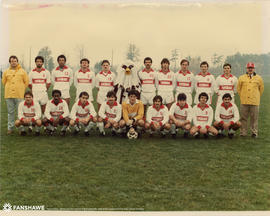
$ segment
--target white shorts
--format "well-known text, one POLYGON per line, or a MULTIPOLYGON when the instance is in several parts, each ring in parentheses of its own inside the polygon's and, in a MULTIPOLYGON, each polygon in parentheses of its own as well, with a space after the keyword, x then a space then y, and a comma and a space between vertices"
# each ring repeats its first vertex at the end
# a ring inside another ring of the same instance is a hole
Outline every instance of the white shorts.
POLYGON ((107 92, 105 91, 98 91, 97 96, 97 103, 100 104, 101 104, 105 101, 107 101, 107 96, 106 98, 107 92))
POLYGON ((152 105, 153 103, 153 99, 156 95, 156 93, 154 92, 141 92, 141 100, 144 105, 152 105))
POLYGON ((158 96, 159 95, 161 96, 163 100, 163 104, 168 104, 174 102, 174 96, 172 91, 165 91, 163 92, 158 92, 158 96))
MULTIPOLYGON (((78 90, 77 88, 76 93, 76 100, 75 98, 76 102, 79 98, 80 93, 83 92, 85 90, 78 90)), ((86 92, 89 94, 89 99, 88 100, 92 102, 93 100, 92 91, 85 91, 86 92)))
POLYGON ((175 101, 177 101, 177 98, 180 93, 184 93, 186 95, 187 99, 186 98, 186 103, 191 106, 192 104, 192 97, 191 93, 180 92, 176 92, 175 97, 175 101))
MULTIPOLYGON (((198 104, 199 102, 198 98, 200 94, 201 93, 203 92, 198 92, 200 93, 196 93, 194 99, 194 104, 198 104)), ((212 101, 212 95, 211 94, 206 92, 207 93, 209 98, 208 97, 207 104, 210 105, 211 105, 212 101)))
POLYGON ((45 105, 47 103, 48 99, 48 95, 46 91, 41 91, 37 92, 33 92, 33 99, 39 103, 41 105, 45 105))

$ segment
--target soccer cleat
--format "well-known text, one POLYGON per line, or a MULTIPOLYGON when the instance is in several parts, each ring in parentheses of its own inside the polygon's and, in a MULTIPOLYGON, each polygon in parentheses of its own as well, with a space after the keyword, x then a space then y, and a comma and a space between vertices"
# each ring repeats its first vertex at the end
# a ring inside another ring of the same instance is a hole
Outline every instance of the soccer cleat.
POLYGON ((35 134, 35 136, 40 136, 40 131, 36 131, 35 134))
POLYGON ((31 133, 32 133, 33 129, 34 128, 30 125, 28 128, 28 132, 31 133))
POLYGON ((141 138, 142 136, 142 132, 138 132, 138 137, 136 138, 141 138))
POLYGON ((199 132, 196 132, 193 136, 194 136, 197 140, 200 136, 199 132))
POLYGON ((115 131, 113 130, 111 133, 113 137, 117 135, 115 131))
POLYGON ((176 133, 174 133, 170 135, 173 137, 171 138, 176 139, 176 133))
POLYGON ((253 138, 257 138, 257 134, 254 134, 254 133, 250 136, 253 138))
POLYGON ((232 133, 228 133, 228 136, 231 140, 233 138, 234 134, 232 133))
POLYGON ((22 136, 26 136, 27 132, 26 134, 26 131, 21 131, 20 134, 22 136))
POLYGON ((101 131, 99 135, 103 137, 105 136, 105 131, 102 132, 101 131))
POLYGON ((60 133, 61 136, 65 136, 66 134, 66 130, 61 130, 60 133))
POLYGON ((74 130, 73 134, 76 135, 80 132, 79 127, 78 129, 74 129, 74 130))
POLYGON ((204 138, 207 139, 209 138, 209 135, 208 134, 204 134, 204 138))
POLYGON ((188 138, 189 134, 188 132, 184 132, 184 133, 183 137, 186 138, 188 138))
POLYGON ((161 138, 165 138, 166 136, 166 134, 161 134, 161 138))
POLYGON ((89 131, 86 131, 84 132, 85 136, 89 136, 90 135, 89 131))

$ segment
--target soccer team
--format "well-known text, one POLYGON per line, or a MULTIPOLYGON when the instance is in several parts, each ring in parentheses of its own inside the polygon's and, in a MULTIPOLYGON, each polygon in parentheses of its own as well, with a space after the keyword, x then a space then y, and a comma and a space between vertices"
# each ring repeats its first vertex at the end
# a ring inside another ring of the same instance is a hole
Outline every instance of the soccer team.
MULTIPOLYGON (((114 88, 116 77, 115 73, 110 70, 110 62, 104 59, 101 64, 102 70, 97 75, 89 69, 89 60, 85 58, 80 61, 80 69, 74 73, 66 64, 66 58, 63 54, 57 57, 58 66, 51 73, 43 67, 44 59, 40 55, 35 58, 36 67, 24 79, 24 84, 32 90, 24 93, 24 100, 18 104, 18 118, 15 122, 15 126, 18 127, 21 135, 26 135, 26 128, 35 129, 35 134, 39 136, 42 124, 48 134, 53 135, 59 125, 62 126, 59 134, 64 135, 71 128, 74 134, 78 134, 83 127, 85 136, 89 136, 92 128, 96 126, 102 136, 105 136, 105 129, 111 128, 111 133, 114 137, 119 134, 130 138, 141 137, 142 133, 147 133, 151 136, 155 133, 160 133, 163 138, 169 133, 174 139, 179 129, 184 131, 184 137, 192 136, 197 137, 203 135, 206 139, 209 135, 223 137, 227 130, 229 138, 233 137, 237 129, 241 128, 240 136, 247 136, 247 118, 251 116, 251 123, 252 137, 258 137, 258 116, 254 115, 259 112, 250 108, 240 119, 238 108, 234 102, 234 96, 238 91, 241 101, 241 109, 245 110, 250 103, 242 103, 245 99, 260 100, 252 97, 250 90, 258 88, 260 98, 263 91, 263 82, 260 76, 254 72, 255 65, 251 61, 247 65, 247 73, 238 79, 231 73, 231 65, 227 63, 223 65, 224 73, 216 78, 208 71, 209 65, 205 61, 200 64, 200 72, 196 75, 189 71, 189 61, 184 59, 180 62, 181 70, 175 73, 169 69, 170 63, 165 57, 161 62, 161 68, 158 72, 152 69, 152 60, 149 56, 144 59, 144 69, 137 72, 140 88, 140 92, 134 89, 128 90, 128 97, 119 105, 114 88), (69 112, 70 94, 70 87, 73 83, 76 88, 76 100, 69 112), (98 108, 97 113, 93 105, 93 90, 95 86, 98 90, 97 98, 98 108), (212 98, 215 93, 218 95, 215 115, 211 106, 212 98), (47 91, 53 84, 52 99, 49 100, 47 91), (192 92, 195 91, 195 96, 192 100, 192 92)), ((4 72, 2 81, 5 86, 9 79, 8 70, 4 72)), ((11 64, 13 60, 18 60, 16 56, 11 56, 9 60, 11 64)))

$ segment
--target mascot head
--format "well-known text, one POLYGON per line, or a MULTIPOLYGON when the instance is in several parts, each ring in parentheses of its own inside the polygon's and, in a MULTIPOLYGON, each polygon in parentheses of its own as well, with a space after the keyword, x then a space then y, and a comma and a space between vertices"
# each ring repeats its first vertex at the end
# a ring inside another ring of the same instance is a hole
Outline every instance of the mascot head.
POLYGON ((122 67, 125 71, 126 76, 127 75, 131 75, 131 71, 134 66, 132 65, 126 66, 128 65, 123 65, 122 67))

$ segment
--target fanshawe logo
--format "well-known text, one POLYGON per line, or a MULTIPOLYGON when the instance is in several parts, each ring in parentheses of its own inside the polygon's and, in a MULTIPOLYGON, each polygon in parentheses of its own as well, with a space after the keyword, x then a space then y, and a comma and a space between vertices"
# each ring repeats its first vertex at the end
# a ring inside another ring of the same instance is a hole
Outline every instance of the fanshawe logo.
POLYGON ((231 119, 235 116, 233 115, 226 115, 220 114, 220 118, 223 119, 231 119))
POLYGON ((222 85, 218 87, 220 88, 218 89, 223 90, 233 90, 234 86, 232 85, 222 85))
POLYGON ((175 113, 174 115, 176 119, 185 120, 187 119, 187 116, 183 116, 179 114, 175 113))
POLYGON ((208 121, 208 116, 197 116, 197 121, 208 121))
POLYGON ((67 77, 56 77, 55 80, 57 82, 69 82, 69 79, 71 78, 67 77))
POLYGON ((108 87, 113 86, 113 82, 99 82, 99 86, 103 86, 108 87))
POLYGON ((8 212, 12 210, 12 205, 9 203, 5 203, 3 206, 3 211, 8 212))
POLYGON ((42 84, 46 83, 46 79, 32 79, 32 82, 35 84, 42 84))
POLYGON ((197 85, 197 87, 208 88, 212 87, 211 86, 211 83, 203 82, 198 82, 197 85))
POLYGON ((177 82, 177 86, 182 87, 191 87, 191 82, 177 82))
POLYGON ((141 80, 141 84, 154 84, 155 83, 154 79, 143 79, 145 80, 141 80))
POLYGON ((79 78, 77 79, 78 83, 92 83, 92 79, 79 78))

